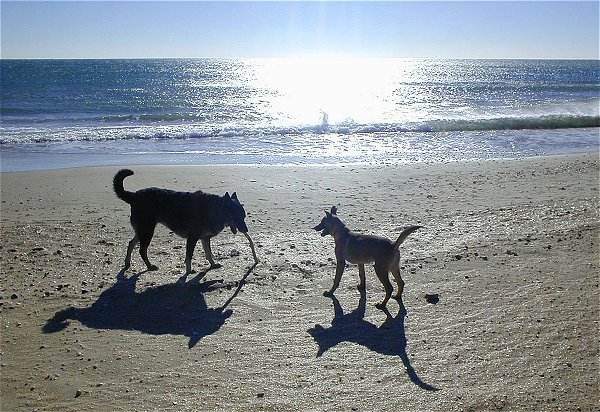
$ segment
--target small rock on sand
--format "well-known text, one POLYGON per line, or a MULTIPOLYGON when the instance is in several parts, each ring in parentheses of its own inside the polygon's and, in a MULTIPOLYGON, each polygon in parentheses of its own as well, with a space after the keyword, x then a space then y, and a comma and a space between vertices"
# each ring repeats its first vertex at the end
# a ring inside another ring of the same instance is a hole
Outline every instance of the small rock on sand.
POLYGON ((425 298, 428 303, 435 304, 439 302, 439 294, 431 293, 426 293, 425 296, 425 298))

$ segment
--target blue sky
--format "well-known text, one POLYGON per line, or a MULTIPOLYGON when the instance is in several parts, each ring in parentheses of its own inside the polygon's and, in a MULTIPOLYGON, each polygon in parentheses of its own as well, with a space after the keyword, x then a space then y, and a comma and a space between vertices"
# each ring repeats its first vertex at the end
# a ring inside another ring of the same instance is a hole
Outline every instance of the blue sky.
POLYGON ((110 1, 38 2, 1 0, 1 58, 133 58, 156 57, 241 57, 336 56, 458 58, 599 58, 599 2, 541 2, 446 1, 442 2, 409 1, 387 2, 286 2, 110 1))

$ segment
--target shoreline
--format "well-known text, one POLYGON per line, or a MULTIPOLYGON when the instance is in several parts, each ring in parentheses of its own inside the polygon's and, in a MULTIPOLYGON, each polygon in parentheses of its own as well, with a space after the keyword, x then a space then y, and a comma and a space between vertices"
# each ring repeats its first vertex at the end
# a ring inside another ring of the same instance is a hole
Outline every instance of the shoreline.
MULTIPOLYGON (((170 167, 243 167, 258 168, 263 167, 286 168, 301 168, 358 167, 362 168, 383 167, 399 167, 425 165, 440 165, 463 164, 494 162, 504 162, 525 161, 537 159, 548 159, 562 157, 572 157, 593 155, 599 152, 592 149, 562 153, 533 155, 526 155, 510 157, 498 157, 457 159, 432 159, 397 161, 383 161, 378 163, 373 161, 351 162, 340 162, 324 163, 312 162, 252 163, 237 162, 227 163, 207 163, 165 162, 151 161, 147 163, 125 162, 120 161, 111 163, 104 160, 96 164, 88 164, 84 161, 81 165, 47 167, 36 169, 31 169, 0 171, 0 175, 12 173, 41 173, 62 170, 68 170, 102 168, 113 168, 117 170, 123 168, 170 167)), ((155 154, 151 159, 160 158, 159 154, 155 154)), ((104 154, 92 157, 101 157, 105 158, 104 154)), ((119 155, 118 158, 124 158, 126 155, 119 155)), ((37 153, 42 157, 42 153, 37 153)))
MULTIPOLYGON (((129 272, 120 272, 130 232, 128 206, 112 194, 112 176, 121 166, 1 173, 0 308, 3 329, 1 398, 0 409, 101 410, 109 403, 113 410, 392 410, 596 410, 599 406, 599 280, 598 152, 517 159, 390 165, 287 166, 211 165, 130 166, 136 173, 124 181, 128 191, 153 186, 221 194, 236 191, 247 212, 247 222, 261 261, 255 268, 246 240, 225 231, 213 240, 213 252, 224 267, 181 279, 185 241, 159 227, 148 253, 160 270, 142 273, 143 263, 135 252, 129 272), (355 265, 348 265, 334 300, 321 295, 330 287, 335 269, 332 239, 311 230, 330 206, 338 205, 338 215, 350 228, 394 238, 402 227, 420 223, 424 228, 412 234, 401 247, 402 275, 406 283, 403 298, 405 311, 390 300, 387 313, 374 308, 383 291, 371 268, 367 268, 367 290, 364 298, 355 288, 359 276, 355 265), (426 293, 439 294, 440 302, 431 305, 423 298, 426 293)), ((201 248, 197 248, 192 266, 202 271, 207 267, 201 248)))
POLYGON ((218 164, 237 165, 287 165, 329 165, 336 164, 393 165, 497 159, 518 159, 532 157, 594 153, 598 152, 598 128, 580 128, 574 129, 540 130, 505 130, 450 132, 412 132, 375 134, 371 133, 355 134, 322 133, 297 137, 293 135, 264 137, 185 139, 163 139, 137 140, 50 142, 46 144, 0 144, 0 172, 39 170, 50 170, 77 167, 144 165, 214 165, 218 164))

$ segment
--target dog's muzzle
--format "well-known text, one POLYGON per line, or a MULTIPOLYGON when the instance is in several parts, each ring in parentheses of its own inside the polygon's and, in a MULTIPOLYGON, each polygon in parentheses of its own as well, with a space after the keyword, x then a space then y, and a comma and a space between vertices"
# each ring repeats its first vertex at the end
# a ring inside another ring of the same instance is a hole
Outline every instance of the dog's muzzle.
POLYGON ((242 233, 247 233, 248 231, 248 227, 242 222, 243 223, 239 225, 233 224, 229 224, 229 226, 233 234, 236 234, 238 230, 242 233))
POLYGON ((317 231, 321 231, 321 236, 324 237, 328 235, 329 233, 328 229, 326 227, 323 223, 320 223, 320 224, 314 227, 313 229, 317 231))

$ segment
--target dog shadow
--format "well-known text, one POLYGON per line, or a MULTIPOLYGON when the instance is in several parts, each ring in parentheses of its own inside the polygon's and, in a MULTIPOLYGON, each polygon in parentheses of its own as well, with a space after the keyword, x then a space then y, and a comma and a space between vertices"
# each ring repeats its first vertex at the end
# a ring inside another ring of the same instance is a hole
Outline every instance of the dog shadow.
POLYGON ((406 352, 407 342, 404 322, 407 312, 401 300, 399 302, 399 313, 393 317, 386 307, 382 310, 388 318, 379 326, 364 320, 366 305, 366 292, 362 289, 358 307, 350 313, 345 314, 336 296, 331 296, 334 307, 334 317, 329 328, 317 325, 307 331, 313 338, 319 347, 317 357, 321 356, 328 350, 343 342, 352 342, 363 346, 373 351, 384 355, 399 356, 411 381, 422 389, 430 391, 437 391, 438 389, 422 381, 414 369, 406 352))
POLYGON ((140 292, 136 292, 136 284, 143 272, 127 278, 124 270, 120 271, 113 285, 101 293, 99 297, 90 307, 84 308, 71 307, 57 312, 43 327, 43 333, 54 333, 64 330, 73 319, 90 328, 120 330, 134 330, 153 335, 181 335, 189 338, 188 348, 193 348, 201 339, 218 331, 232 314, 232 309, 226 309, 241 290, 248 276, 255 267, 255 264, 246 271, 232 295, 221 307, 209 308, 203 294, 225 287, 219 280, 198 282, 206 272, 199 273, 197 277, 187 282, 181 280, 176 283, 147 288, 140 292))

